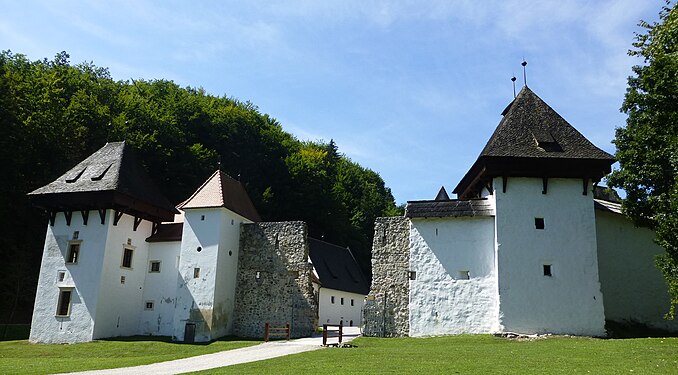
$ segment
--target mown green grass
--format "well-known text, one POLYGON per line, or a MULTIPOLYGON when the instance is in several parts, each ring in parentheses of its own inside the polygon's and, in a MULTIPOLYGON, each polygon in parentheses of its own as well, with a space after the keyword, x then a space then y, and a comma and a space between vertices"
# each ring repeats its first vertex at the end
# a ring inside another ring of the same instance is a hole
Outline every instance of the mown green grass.
POLYGON ((104 340, 87 343, 66 345, 29 344, 26 340, 0 342, 0 374, 41 374, 90 370, 133 366, 159 362, 228 350, 254 345, 261 342, 227 338, 207 344, 179 344, 148 337, 134 337, 117 340, 104 340))
POLYGON ((517 341, 485 335, 464 335, 430 338, 402 338, 394 339, 358 338, 353 341, 355 348, 331 348, 268 360, 204 371, 198 374, 240 374, 244 373, 261 374, 273 373, 362 374, 397 373, 410 374, 414 373, 429 374, 678 374, 678 338, 664 338, 609 340, 587 338, 553 337, 531 341, 517 341))

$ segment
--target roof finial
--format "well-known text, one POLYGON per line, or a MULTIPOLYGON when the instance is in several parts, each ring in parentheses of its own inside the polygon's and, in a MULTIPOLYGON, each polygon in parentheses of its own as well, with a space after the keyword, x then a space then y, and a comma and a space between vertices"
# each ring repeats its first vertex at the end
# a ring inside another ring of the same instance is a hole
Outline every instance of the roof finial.
POLYGON ((526 69, 527 61, 523 60, 524 61, 520 64, 523 66, 524 80, 524 85, 527 86, 526 79, 526 69))
POLYGON ((514 100, 516 97, 516 85, 515 87, 516 78, 514 74, 513 77, 511 79, 513 86, 513 90, 514 100))

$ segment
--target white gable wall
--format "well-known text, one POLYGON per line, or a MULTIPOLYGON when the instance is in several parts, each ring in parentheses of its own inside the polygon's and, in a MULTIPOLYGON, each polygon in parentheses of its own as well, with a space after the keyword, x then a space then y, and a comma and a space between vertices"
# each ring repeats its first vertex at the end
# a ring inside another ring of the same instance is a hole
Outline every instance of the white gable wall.
POLYGON ((669 309, 669 297, 663 276, 655 265, 655 257, 665 251, 654 243, 654 232, 646 228, 636 228, 631 221, 619 214, 596 210, 596 224, 598 239, 598 263, 603 293, 606 319, 622 323, 630 322, 643 324, 656 328, 678 331, 678 320, 670 321, 662 318, 669 309))
POLYGON ((499 279, 500 317, 504 330, 523 333, 564 333, 586 335, 605 335, 604 324, 603 301, 598 278, 596 232, 592 193, 583 196, 581 179, 548 179, 548 194, 542 194, 542 178, 508 178, 506 193, 502 193, 502 178, 495 178, 497 245, 499 279), (544 218, 545 229, 539 230, 535 228, 535 218, 544 218), (553 277, 544 276, 543 264, 551 264, 553 277))
POLYGON ((319 326, 326 324, 340 324, 342 321, 344 326, 358 326, 362 325, 362 310, 365 296, 357 293, 353 293, 329 288, 320 287, 318 298, 318 314, 319 318, 318 322, 319 326), (353 300, 353 305, 350 304, 353 300))
POLYGON ((45 343, 71 343, 91 341, 93 333, 100 279, 103 262, 103 256, 108 229, 108 222, 102 225, 97 211, 90 211, 88 225, 83 225, 81 212, 73 212, 70 226, 66 225, 64 213, 57 213, 53 227, 48 225, 42 259, 31 326, 30 341, 45 343), (72 289, 70 316, 57 318, 56 314, 60 288, 72 289), (79 231, 80 249, 79 258, 76 264, 66 264, 66 260, 69 243, 75 231, 79 231), (58 282, 57 277, 59 271, 65 272, 64 282, 58 282))
POLYGON ((409 311, 410 336, 419 336, 466 333, 485 333, 498 331, 498 311, 497 278, 494 265, 494 217, 450 217, 433 219, 412 219, 410 233, 410 271, 416 272, 416 280, 410 280, 409 311), (471 279, 462 279, 460 272, 464 274, 468 271, 471 279))
POLYGON ((139 324, 139 334, 146 335, 172 336, 174 332, 173 321, 178 273, 177 269, 181 245, 180 240, 170 242, 157 242, 149 243, 148 261, 146 267, 146 274, 143 292, 142 309, 139 324), (160 261, 160 272, 150 272, 150 261, 160 261), (153 309, 146 309, 146 301, 153 302, 153 309))
POLYGON ((115 211, 107 210, 106 222, 109 228, 106 241, 103 267, 100 276, 99 298, 97 302, 97 313, 93 339, 99 338, 134 335, 138 333, 140 313, 143 308, 143 294, 148 256, 148 243, 144 240, 151 235, 152 223, 144 219, 135 231, 133 231, 134 216, 123 214, 117 225, 113 225, 115 211), (131 245, 134 249, 131 268, 122 268, 123 250, 127 245, 129 239, 131 239, 131 245), (125 276, 125 283, 121 284, 121 276, 125 276))

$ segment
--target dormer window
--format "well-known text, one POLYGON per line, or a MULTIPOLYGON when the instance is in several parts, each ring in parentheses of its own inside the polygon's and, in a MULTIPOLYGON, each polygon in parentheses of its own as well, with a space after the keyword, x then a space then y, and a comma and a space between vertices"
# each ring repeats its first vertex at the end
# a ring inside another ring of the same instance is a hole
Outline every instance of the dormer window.
POLYGON ((563 152, 562 148, 550 132, 545 130, 541 130, 533 129, 532 132, 533 137, 538 147, 544 151, 549 152, 563 152))

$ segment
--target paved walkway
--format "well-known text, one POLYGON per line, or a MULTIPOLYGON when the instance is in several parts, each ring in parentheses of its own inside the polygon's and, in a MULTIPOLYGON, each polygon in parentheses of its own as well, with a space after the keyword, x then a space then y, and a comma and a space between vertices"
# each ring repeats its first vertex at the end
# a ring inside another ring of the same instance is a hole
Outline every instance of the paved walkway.
MULTIPOLYGON (((322 348, 322 336, 304 338, 287 341, 274 341, 244 348, 237 349, 153 364, 122 368, 71 373, 69 374, 90 375, 114 375, 123 374, 127 375, 144 374, 152 374, 156 375, 167 374, 180 374, 257 361, 293 354, 315 350, 322 348)), ((360 335, 359 327, 344 327, 343 343, 345 343, 360 335)), ((331 339, 329 343, 336 343, 337 339, 331 339)))

